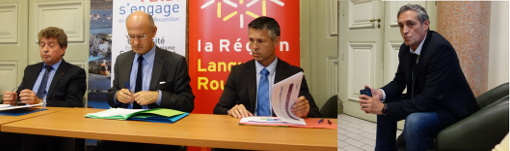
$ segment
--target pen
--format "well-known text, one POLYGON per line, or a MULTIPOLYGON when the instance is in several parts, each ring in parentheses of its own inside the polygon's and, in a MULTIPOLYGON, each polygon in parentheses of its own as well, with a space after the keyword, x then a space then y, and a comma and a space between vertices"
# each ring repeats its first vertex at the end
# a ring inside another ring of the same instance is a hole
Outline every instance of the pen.
POLYGON ((319 124, 323 122, 324 118, 321 118, 318 122, 319 124))
MULTIPOLYGON (((324 117, 322 118, 318 121, 319 124, 323 122, 324 121, 324 117)), ((326 119, 329 125, 331 125, 333 123, 328 119, 326 119)))
POLYGON ((130 91, 131 91, 130 86, 128 82, 124 82, 126 88, 130 91))

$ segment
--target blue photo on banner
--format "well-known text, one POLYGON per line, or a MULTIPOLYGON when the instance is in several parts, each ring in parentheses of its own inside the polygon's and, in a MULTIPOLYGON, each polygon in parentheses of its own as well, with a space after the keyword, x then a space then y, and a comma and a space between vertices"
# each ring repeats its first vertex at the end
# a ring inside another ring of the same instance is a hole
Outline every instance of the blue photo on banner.
POLYGON ((90 33, 89 56, 89 68, 88 70, 89 74, 88 107, 108 109, 109 106, 106 100, 106 97, 108 90, 111 86, 111 79, 112 41, 112 24, 113 16, 112 11, 113 5, 113 1, 95 0, 91 0, 90 23, 90 33))

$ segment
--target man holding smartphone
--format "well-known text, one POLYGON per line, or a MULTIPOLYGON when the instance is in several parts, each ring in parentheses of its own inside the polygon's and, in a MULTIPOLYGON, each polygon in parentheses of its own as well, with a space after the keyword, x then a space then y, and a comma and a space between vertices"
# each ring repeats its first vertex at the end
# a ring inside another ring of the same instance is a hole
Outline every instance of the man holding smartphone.
MULTIPOLYGON (((404 42, 401 46, 399 52, 399 64, 394 78, 391 82, 379 89, 371 89, 372 97, 364 94, 359 95, 361 109, 367 113, 373 114, 377 114, 377 133, 375 150, 396 150, 395 140, 396 136, 397 121, 405 119, 405 126, 403 134, 407 150, 427 150, 434 149, 434 139, 441 130, 450 125, 470 115, 479 110, 474 96, 460 66, 458 58, 454 49, 448 41, 438 33, 429 30, 430 21, 426 12, 422 6, 414 4, 409 4, 401 7, 398 13, 398 25, 404 42), (402 94, 403 90, 407 88, 407 93, 402 94)), ((370 88, 368 85, 364 88, 370 88)))

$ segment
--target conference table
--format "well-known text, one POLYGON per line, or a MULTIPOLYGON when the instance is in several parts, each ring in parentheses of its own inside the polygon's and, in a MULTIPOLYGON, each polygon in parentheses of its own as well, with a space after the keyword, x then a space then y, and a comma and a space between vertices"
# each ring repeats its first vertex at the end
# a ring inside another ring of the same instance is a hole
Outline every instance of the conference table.
MULTIPOLYGON (((40 111, 23 115, 17 116, 0 116, 0 124, 1 126, 2 125, 18 121, 22 120, 39 116, 55 112, 60 111, 66 108, 53 108, 55 109, 40 111)), ((0 131, 2 127, 0 126, 0 131)))
MULTIPOLYGON (((280 127, 252 126, 246 126, 238 125, 239 119, 234 118, 227 115, 197 114, 191 114, 173 124, 136 121, 113 120, 84 118, 85 114, 102 111, 105 109, 81 108, 69 108, 47 107, 49 111, 53 112, 8 123, 2 124, 0 131, 5 132, 41 135, 105 140, 172 145, 194 146, 220 148, 259 150, 337 150, 337 129, 331 129, 296 128, 280 127)), ((336 123, 337 119, 331 119, 331 121, 336 123)))

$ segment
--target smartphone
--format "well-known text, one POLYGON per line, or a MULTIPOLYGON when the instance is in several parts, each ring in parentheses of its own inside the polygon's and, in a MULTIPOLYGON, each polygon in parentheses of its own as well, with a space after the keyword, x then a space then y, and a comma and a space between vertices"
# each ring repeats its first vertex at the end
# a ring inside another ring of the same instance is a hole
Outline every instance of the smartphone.
POLYGON ((367 95, 368 96, 372 97, 371 89, 367 88, 363 89, 360 90, 360 95, 363 94, 367 95))

